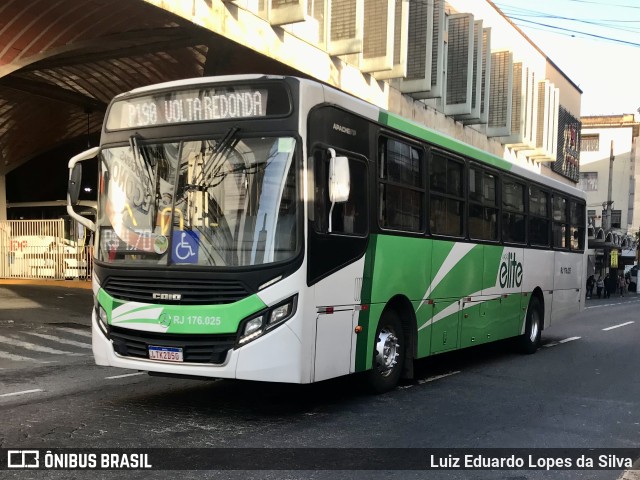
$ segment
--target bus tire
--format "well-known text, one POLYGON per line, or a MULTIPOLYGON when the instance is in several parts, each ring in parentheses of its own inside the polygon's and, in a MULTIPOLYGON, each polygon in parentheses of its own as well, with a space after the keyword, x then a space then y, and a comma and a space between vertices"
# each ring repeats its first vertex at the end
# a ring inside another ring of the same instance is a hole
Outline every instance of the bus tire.
POLYGON ((532 297, 530 301, 527 309, 525 331, 518 339, 518 350, 524 354, 532 354, 536 352, 540 345, 541 339, 541 333, 543 325, 543 316, 541 304, 537 297, 532 297))
POLYGON ((405 354, 405 340, 401 322, 397 313, 392 310, 386 310, 381 317, 376 332, 372 363, 372 368, 365 373, 366 385, 369 390, 374 393, 384 393, 394 388, 399 382, 403 369, 403 365, 405 354))

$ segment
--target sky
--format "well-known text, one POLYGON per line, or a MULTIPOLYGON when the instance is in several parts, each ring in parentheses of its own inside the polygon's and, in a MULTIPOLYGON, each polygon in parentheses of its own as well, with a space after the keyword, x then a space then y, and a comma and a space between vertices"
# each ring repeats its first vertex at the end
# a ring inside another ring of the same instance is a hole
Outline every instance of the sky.
POLYGON ((581 116, 632 113, 639 119, 640 99, 640 0, 492 0, 582 91, 581 116))

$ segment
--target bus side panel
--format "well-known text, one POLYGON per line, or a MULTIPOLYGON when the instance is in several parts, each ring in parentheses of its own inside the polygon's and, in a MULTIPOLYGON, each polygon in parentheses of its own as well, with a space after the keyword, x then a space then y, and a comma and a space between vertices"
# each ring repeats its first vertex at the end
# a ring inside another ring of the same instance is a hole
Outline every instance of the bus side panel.
MULTIPOLYGON (((530 294, 534 289, 538 288, 542 289, 544 305, 544 324, 545 328, 549 326, 551 318, 553 292, 554 258, 554 252, 550 251, 527 249, 524 252, 523 275, 523 280, 522 291, 530 294)), ((526 310, 531 295, 522 298, 522 307, 526 310)), ((525 316, 523 314, 520 334, 524 332, 524 320, 525 316)))
POLYGON ((555 321, 561 318, 575 314, 580 311, 580 303, 583 301, 582 290, 584 282, 582 273, 583 261, 583 255, 574 253, 564 252, 555 252, 554 289, 551 322, 555 321))
POLYGON ((525 270, 524 264, 525 260, 525 252, 523 248, 487 246, 485 250, 485 271, 487 275, 493 274, 493 278, 486 277, 485 289, 482 293, 497 293, 499 305, 499 320, 490 332, 491 337, 487 340, 497 340, 519 335, 521 324, 521 307, 525 270))
MULTIPOLYGON (((391 299, 396 296, 403 297, 412 303, 418 330, 417 353, 419 357, 428 355, 430 351, 431 335, 431 329, 428 324, 433 314, 431 306, 422 300, 427 300, 431 281, 431 271, 432 241, 424 238, 411 238, 392 235, 378 235, 376 241, 371 243, 375 246, 375 267, 370 270, 371 280, 371 292, 370 296, 371 310, 369 316, 371 323, 367 338, 366 353, 362 353, 366 359, 372 358, 375 333, 380 316, 391 299)), ((367 295, 363 292, 363 303, 367 295)), ((414 321, 414 318, 402 320, 414 321)))
POLYGON ((437 353, 461 347, 460 337, 467 338, 477 330, 474 324, 480 322, 479 311, 474 306, 470 312, 473 317, 466 318, 467 322, 461 324, 461 312, 462 302, 465 297, 472 303, 478 300, 482 291, 484 246, 467 243, 455 243, 444 241, 434 241, 432 262, 434 275, 430 288, 434 302, 434 316, 432 320, 432 332, 431 353, 437 353))

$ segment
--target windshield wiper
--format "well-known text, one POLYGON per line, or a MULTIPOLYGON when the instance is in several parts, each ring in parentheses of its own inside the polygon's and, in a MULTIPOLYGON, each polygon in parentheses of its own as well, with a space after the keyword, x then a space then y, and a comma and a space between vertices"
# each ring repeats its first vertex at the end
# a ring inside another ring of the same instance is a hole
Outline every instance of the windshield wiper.
POLYGON ((218 142, 212 150, 209 159, 205 162, 203 161, 203 166, 201 171, 191 184, 186 184, 187 190, 206 191, 211 185, 209 184, 212 179, 219 176, 219 173, 229 152, 234 150, 239 141, 238 133, 240 132, 240 127, 231 127, 225 134, 223 138, 218 142))
MULTIPOLYGON (((156 185, 154 172, 155 164, 146 154, 142 147, 138 145, 139 134, 134 134, 129 137, 129 144, 133 154, 133 158, 134 162, 138 168, 146 173, 146 181, 144 187, 145 195, 151 197, 153 192, 157 195, 157 191, 158 185, 156 185), (141 163, 143 167, 139 167, 141 163)), ((156 207, 156 202, 151 202, 151 209, 152 219, 155 216, 154 211, 156 207)))

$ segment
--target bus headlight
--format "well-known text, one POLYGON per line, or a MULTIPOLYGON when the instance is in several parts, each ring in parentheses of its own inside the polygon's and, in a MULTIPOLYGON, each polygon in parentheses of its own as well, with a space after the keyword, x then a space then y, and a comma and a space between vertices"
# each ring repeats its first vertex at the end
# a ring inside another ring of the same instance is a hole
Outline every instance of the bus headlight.
POLYGON ((287 320, 292 317, 295 312, 297 304, 297 295, 294 296, 285 301, 278 304, 263 312, 258 315, 244 321, 240 329, 240 336, 238 340, 238 345, 243 345, 259 337, 271 329, 283 323, 287 320))
POLYGON ((270 314, 268 323, 268 327, 272 327, 288 318, 293 307, 293 299, 285 304, 274 308, 270 314))
POLYGON ((260 316, 250 320, 246 323, 244 328, 243 337, 247 337, 252 335, 262 329, 264 321, 263 320, 264 316, 260 316))

